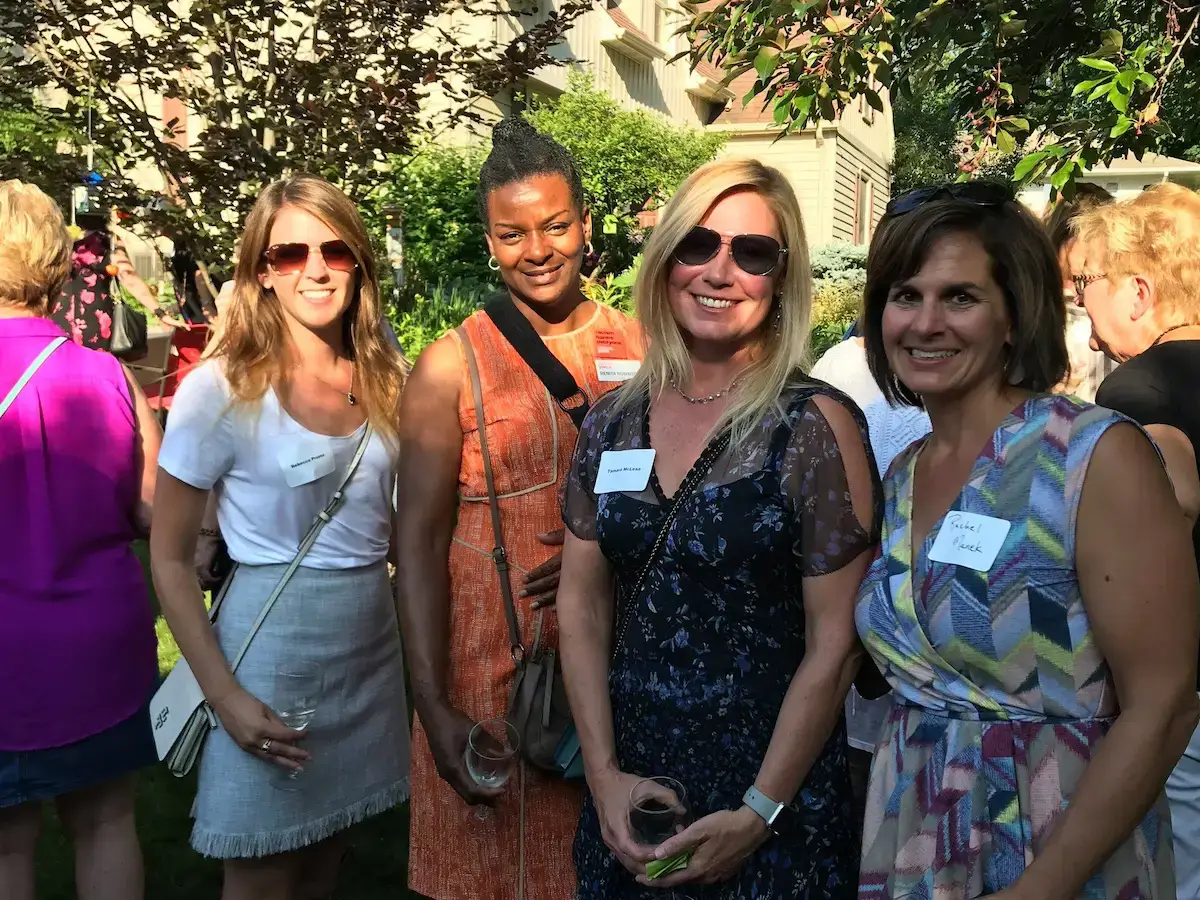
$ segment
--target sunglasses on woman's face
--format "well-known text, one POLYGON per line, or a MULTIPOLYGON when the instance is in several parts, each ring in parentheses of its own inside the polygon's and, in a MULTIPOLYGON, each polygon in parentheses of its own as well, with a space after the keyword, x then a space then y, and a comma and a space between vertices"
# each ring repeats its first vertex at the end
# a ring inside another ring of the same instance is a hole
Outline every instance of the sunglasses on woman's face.
POLYGON ((673 253, 674 259, 681 264, 691 266, 703 265, 716 256, 723 244, 729 245, 734 262, 748 274, 759 276, 768 275, 777 268, 786 257, 787 251, 773 237, 756 234, 744 234, 725 239, 717 232, 702 226, 695 226, 679 243, 673 253))
POLYGON ((975 181, 928 186, 912 190, 889 202, 885 211, 885 216, 892 217, 903 215, 913 211, 926 204, 941 199, 947 199, 972 206, 987 207, 999 207, 1016 199, 1010 186, 998 182, 984 181, 975 181))
POLYGON ((264 257, 274 273, 281 276, 291 275, 303 271, 307 264, 310 254, 314 252, 320 254, 326 266, 331 269, 344 272, 352 271, 357 268, 358 262, 351 248, 342 240, 325 241, 316 247, 300 242, 271 245, 264 252, 264 257))

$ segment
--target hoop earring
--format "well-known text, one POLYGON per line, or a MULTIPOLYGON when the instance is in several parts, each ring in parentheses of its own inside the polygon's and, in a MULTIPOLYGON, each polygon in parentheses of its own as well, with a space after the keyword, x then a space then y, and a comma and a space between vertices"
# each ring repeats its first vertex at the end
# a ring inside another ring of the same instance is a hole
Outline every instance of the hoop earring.
POLYGON ((586 242, 585 251, 585 256, 590 256, 595 254, 594 246, 590 240, 586 242))
POLYGON ((497 258, 493 255, 490 255, 487 263, 488 267, 491 271, 499 271, 501 267, 497 258))

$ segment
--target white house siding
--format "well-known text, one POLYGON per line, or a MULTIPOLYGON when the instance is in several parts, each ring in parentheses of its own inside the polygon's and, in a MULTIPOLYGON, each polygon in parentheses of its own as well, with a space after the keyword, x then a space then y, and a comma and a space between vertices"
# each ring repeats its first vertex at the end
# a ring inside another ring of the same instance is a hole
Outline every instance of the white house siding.
POLYGON ((831 239, 853 243, 868 243, 876 225, 883 214, 890 196, 891 178, 889 166, 884 160, 863 147, 852 137, 839 130, 836 136, 836 156, 831 239), (870 220, 859 223, 859 210, 870 220))

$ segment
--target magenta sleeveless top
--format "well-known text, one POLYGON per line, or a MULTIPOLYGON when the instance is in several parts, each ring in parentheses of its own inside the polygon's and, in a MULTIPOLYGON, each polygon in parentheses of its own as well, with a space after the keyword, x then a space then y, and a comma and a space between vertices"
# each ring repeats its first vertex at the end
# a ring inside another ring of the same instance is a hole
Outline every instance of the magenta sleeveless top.
MULTIPOLYGON (((120 364, 114 357, 67 342, 54 351, 0 420, 0 686, 0 750, 19 751, 62 746, 99 733, 136 713, 146 700, 156 677, 156 642, 150 603, 141 567, 131 548, 140 480, 136 454, 138 435, 133 401, 120 364)), ((34 359, 62 330, 43 318, 0 319, 0 397, 4 397, 34 359)))

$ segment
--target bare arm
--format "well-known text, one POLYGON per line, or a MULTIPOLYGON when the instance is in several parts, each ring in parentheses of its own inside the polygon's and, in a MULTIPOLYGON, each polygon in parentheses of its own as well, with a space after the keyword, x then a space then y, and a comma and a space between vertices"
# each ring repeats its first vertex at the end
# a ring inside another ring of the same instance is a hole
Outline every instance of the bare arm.
MULTIPOLYGON (((853 617, 859 586, 875 551, 873 546, 836 571, 803 580, 805 618, 806 652, 786 695, 755 786, 777 802, 791 802, 836 725, 863 655, 853 617)), ((866 531, 872 530, 875 502, 870 464, 855 422, 849 412, 833 399, 819 395, 814 401, 832 429, 840 452, 855 516, 866 531)))
POLYGON ((151 536, 151 565, 155 589, 166 621, 205 696, 233 740, 247 752, 286 768, 298 769, 310 754, 295 745, 304 735, 285 726, 265 704, 248 694, 237 682, 219 646, 210 623, 194 567, 195 544, 209 495, 160 469, 154 505, 159 512, 151 536), (265 740, 271 739, 269 754, 261 749, 265 740))
POLYGON ((1099 441, 1088 470, 1079 507, 1075 561, 1084 603, 1098 645, 1110 665, 1121 713, 1087 767, 1076 792, 1033 863, 1005 897, 1051 900, 1073 898, 1119 844, 1126 840, 1160 794, 1167 777, 1184 750, 1200 715, 1196 691, 1197 646, 1200 641, 1200 585, 1189 535, 1179 517, 1170 484, 1147 441, 1130 425, 1113 426, 1099 441), (1121 527, 1113 527, 1113 515, 1120 515, 1121 527))
POLYGON ((154 583, 166 621, 208 700, 215 705, 239 688, 213 633, 194 567, 195 544, 210 494, 177 479, 164 471, 160 471, 155 501, 159 512, 151 538, 151 558, 154 583))
POLYGON ((563 675, 580 744, 589 785, 595 785, 605 774, 618 771, 610 698, 607 679, 613 638, 614 604, 614 581, 611 569, 596 542, 582 540, 567 530, 563 551, 563 576, 558 595, 559 642, 563 663, 563 675))
POLYGON ((142 534, 149 534, 151 529, 153 504, 158 468, 158 455, 162 438, 162 432, 157 419, 149 406, 144 393, 127 367, 122 366, 134 408, 138 435, 137 462, 140 468, 139 496, 135 514, 137 526, 142 534))
MULTIPOLYGON (((458 503, 457 491, 462 452, 462 431, 457 414, 463 362, 453 338, 446 336, 429 346, 422 354, 407 381, 399 421, 398 510, 396 514, 393 542, 399 563, 396 582, 398 616, 401 623, 415 709, 426 731, 440 776, 469 802, 484 802, 497 793, 482 791, 466 774, 463 759, 467 735, 474 722, 451 705, 447 685, 450 604, 449 553, 458 503)), ((481 557, 479 566, 491 566, 491 561, 481 557)))
POLYGON ((1186 435, 1178 429, 1167 425, 1154 424, 1146 426, 1146 430, 1154 440, 1162 454, 1177 499, 1189 526, 1194 526, 1200 515, 1200 475, 1198 475, 1195 449, 1186 435))

